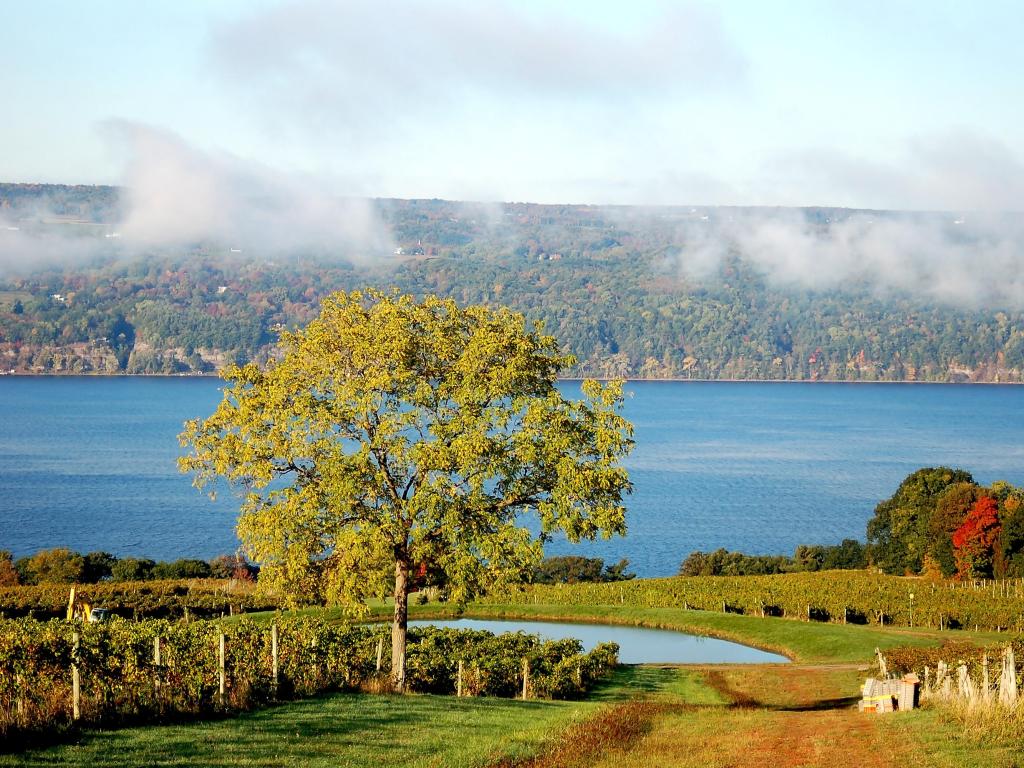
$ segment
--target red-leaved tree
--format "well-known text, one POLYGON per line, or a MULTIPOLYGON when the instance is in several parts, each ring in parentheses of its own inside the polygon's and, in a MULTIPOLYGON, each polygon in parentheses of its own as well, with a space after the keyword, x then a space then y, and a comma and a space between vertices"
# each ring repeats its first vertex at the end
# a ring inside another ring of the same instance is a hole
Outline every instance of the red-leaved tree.
POLYGON ((974 503, 962 525, 953 533, 952 540, 958 573, 961 578, 992 577, 995 557, 995 547, 1001 530, 997 501, 989 496, 983 496, 974 503))

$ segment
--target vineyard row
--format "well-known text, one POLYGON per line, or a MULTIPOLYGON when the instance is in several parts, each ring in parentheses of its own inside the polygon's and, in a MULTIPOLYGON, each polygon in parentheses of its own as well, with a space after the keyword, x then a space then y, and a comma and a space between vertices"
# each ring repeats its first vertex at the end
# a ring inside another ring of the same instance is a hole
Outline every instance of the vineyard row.
MULTIPOLYGON (((111 621, 98 624, 24 619, 0 621, 0 735, 64 729, 76 722, 103 724, 157 720, 170 715, 194 715, 251 708, 274 700, 294 698, 331 690, 372 690, 385 688, 390 674, 390 632, 384 628, 336 625, 312 618, 283 618, 271 627, 244 621, 223 626, 217 622, 111 621)), ((407 651, 407 684, 411 691, 440 694, 543 698, 578 698, 617 664, 618 646, 604 643, 586 654, 578 640, 543 641, 537 636, 520 633, 497 635, 488 632, 431 628, 410 629, 407 651)))
POLYGON ((637 607, 669 607, 787 617, 834 622, 1021 631, 1024 627, 1024 587, 1020 580, 993 582, 945 582, 885 575, 863 571, 832 571, 764 576, 679 577, 600 584, 594 583, 535 585, 521 593, 491 598, 493 602, 533 603, 559 605, 627 605, 637 607))

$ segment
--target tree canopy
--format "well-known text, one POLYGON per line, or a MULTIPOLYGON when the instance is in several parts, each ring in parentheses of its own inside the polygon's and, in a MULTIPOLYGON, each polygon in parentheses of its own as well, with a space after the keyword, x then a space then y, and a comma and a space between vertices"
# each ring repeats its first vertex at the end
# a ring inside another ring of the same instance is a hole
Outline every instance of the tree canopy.
POLYGON ((605 565, 603 558, 590 558, 579 556, 557 556, 546 558, 537 568, 533 576, 533 583, 542 584, 569 583, 592 583, 626 581, 635 578, 635 574, 627 571, 629 564, 629 560, 624 558, 613 564, 605 565))
POLYGON ((990 579, 994 573, 994 558, 998 553, 997 544, 1001 530, 999 515, 998 502, 990 496, 982 495, 972 507, 961 526, 953 533, 952 540, 958 573, 963 578, 981 577, 990 579))
POLYGON ((906 478, 891 498, 879 503, 867 527, 869 560, 891 574, 918 573, 947 576, 957 574, 960 578, 1024 576, 1024 490, 1001 480, 986 488, 974 482, 970 474, 963 470, 940 467, 919 469, 906 478))
POLYGON ((558 373, 574 363, 542 329, 510 310, 468 306, 430 296, 420 301, 405 294, 359 291, 328 296, 319 317, 302 330, 282 333, 276 356, 264 368, 253 364, 226 369, 224 398, 209 419, 188 421, 180 439, 192 450, 179 461, 183 471, 193 472, 199 488, 220 477, 245 493, 237 532, 251 557, 262 566, 260 583, 302 600, 311 598, 362 610, 366 599, 390 588, 396 601, 391 661, 396 689, 404 687, 404 651, 410 574, 423 567, 443 571, 450 599, 460 603, 487 589, 528 579, 541 559, 543 540, 561 530, 570 541, 625 533, 623 495, 632 489, 620 460, 632 449, 631 426, 621 415, 621 384, 584 381, 582 401, 567 401, 556 387, 558 373), (536 515, 533 530, 520 519, 528 511, 536 515))
POLYGON ((939 467, 919 469, 905 479, 892 497, 878 504, 873 518, 868 522, 867 533, 869 556, 874 564, 891 573, 920 572, 929 549, 929 529, 937 499, 951 485, 963 483, 974 484, 973 477, 964 470, 939 467))

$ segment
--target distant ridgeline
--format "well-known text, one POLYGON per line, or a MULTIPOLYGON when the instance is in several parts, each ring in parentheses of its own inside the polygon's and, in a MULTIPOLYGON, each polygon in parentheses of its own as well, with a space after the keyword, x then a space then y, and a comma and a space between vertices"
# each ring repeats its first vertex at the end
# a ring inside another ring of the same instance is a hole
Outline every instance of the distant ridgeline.
POLYGON ((136 248, 116 230, 120 197, 116 188, 0 184, 0 371, 24 373, 209 373, 228 363, 266 359, 280 329, 308 323, 326 294, 341 289, 392 285, 404 292, 450 296, 462 303, 504 304, 544 324, 580 361, 569 373, 580 376, 650 378, 823 380, 1020 381, 1024 370, 1024 313, 1010 305, 965 309, 906 292, 879 293, 877 281, 848 279, 820 290, 782 279, 742 250, 743 239, 728 235, 737 222, 799 216, 803 226, 825 231, 857 216, 896 221, 897 214, 836 209, 635 208, 514 204, 488 206, 431 200, 377 200, 373 206, 392 244, 380 252, 262 253, 258 243, 235 249, 231 243, 136 248))

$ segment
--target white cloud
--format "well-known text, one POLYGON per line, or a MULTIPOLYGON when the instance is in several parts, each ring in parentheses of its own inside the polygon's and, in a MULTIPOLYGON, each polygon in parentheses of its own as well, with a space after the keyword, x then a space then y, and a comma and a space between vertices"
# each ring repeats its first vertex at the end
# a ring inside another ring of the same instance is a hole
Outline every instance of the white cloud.
POLYGON ((101 228, 66 224, 40 226, 36 221, 55 218, 43 199, 37 209, 0 219, 0 272, 27 271, 43 266, 71 266, 98 256, 115 254, 136 257, 154 249, 186 249, 202 243, 217 252, 240 251, 253 259, 293 253, 335 257, 356 261, 371 261, 393 250, 390 234, 369 198, 339 196, 331 179, 281 171, 225 153, 202 151, 171 132, 128 121, 109 121, 100 128, 111 150, 122 162, 120 211, 101 228))
POLYGON ((124 243, 133 247, 180 245, 211 241, 223 247, 244 248, 258 256, 285 252, 325 254, 356 259, 372 258, 390 249, 390 240, 367 199, 339 197, 322 178, 286 173, 223 153, 207 153, 193 147, 174 134, 136 123, 117 121, 106 124, 105 131, 113 144, 127 157, 124 174, 124 217, 119 226, 124 243))
POLYGON ((571 17, 552 10, 530 15, 517 3, 443 2, 379 0, 297 0, 221 25, 211 38, 211 60, 236 97, 240 86, 246 104, 275 129, 317 141, 344 138, 366 141, 384 135, 416 133, 420 121, 473 118, 473 111, 496 106, 509 112, 525 108, 563 115, 570 105, 590 100, 663 101, 688 94, 711 94, 744 81, 747 62, 726 36, 718 15, 698 5, 666 5, 649 21, 631 29, 612 29, 592 21, 587 14, 571 17))
POLYGON ((882 296, 897 291, 952 306, 1024 308, 1024 214, 930 214, 866 212, 841 212, 839 219, 824 224, 808 217, 805 212, 794 208, 735 212, 731 219, 724 211, 716 213, 716 221, 700 226, 687 228, 678 261, 683 273, 700 280, 717 270, 726 256, 737 253, 762 270, 772 283, 814 289, 839 289, 865 285, 882 296))

